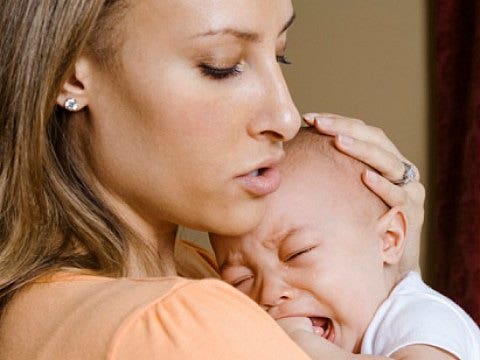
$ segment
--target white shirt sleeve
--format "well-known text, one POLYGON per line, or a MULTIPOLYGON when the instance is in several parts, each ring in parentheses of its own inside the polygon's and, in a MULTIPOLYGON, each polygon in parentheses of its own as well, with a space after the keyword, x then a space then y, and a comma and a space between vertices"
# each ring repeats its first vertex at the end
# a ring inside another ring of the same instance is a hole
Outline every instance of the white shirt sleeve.
POLYGON ((451 301, 429 288, 423 282, 419 284, 413 284, 415 288, 403 289, 393 292, 391 296, 382 304, 368 328, 362 344, 362 353, 369 354, 389 356, 400 349, 410 345, 430 345, 444 350, 462 360, 480 360, 480 333, 478 327, 468 315, 459 307, 451 301))

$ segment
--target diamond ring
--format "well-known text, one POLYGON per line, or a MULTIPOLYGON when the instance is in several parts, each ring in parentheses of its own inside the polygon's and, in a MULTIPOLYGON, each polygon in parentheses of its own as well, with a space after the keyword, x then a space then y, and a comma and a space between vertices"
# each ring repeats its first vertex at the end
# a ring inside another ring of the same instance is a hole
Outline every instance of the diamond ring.
POLYGON ((411 164, 403 161, 402 162, 404 165, 404 172, 401 179, 394 181, 392 181, 393 184, 401 186, 405 185, 415 180, 417 176, 417 171, 414 165, 411 164))

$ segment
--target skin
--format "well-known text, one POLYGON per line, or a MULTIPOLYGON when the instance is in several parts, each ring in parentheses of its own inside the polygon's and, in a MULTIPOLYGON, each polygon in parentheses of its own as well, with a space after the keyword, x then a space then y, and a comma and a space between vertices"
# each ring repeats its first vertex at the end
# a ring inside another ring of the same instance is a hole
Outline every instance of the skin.
POLYGON ((303 151, 298 151, 292 159, 288 158, 288 163, 303 162, 293 167, 282 166, 283 181, 278 191, 268 199, 266 215, 258 227, 244 236, 227 238, 215 236, 213 244, 221 269, 222 278, 249 296, 263 307, 276 319, 292 317, 326 317, 332 320, 335 331, 333 343, 350 352, 359 352, 363 335, 379 304, 386 298, 396 279, 395 273, 385 266, 391 248, 383 246, 396 241, 403 243, 402 215, 395 208, 383 215, 383 209, 373 195, 360 183, 358 171, 350 171, 346 164, 338 165, 324 154, 305 159, 303 151))
MULTIPOLYGON (((85 53, 79 57, 70 76, 59 93, 57 103, 62 107, 68 98, 75 98, 81 110, 89 109, 71 117, 69 123, 81 145, 94 185, 109 207, 115 211, 145 244, 155 249, 161 257, 162 267, 155 273, 147 272, 135 261, 135 252, 130 252, 129 275, 137 277, 174 274, 173 249, 177 224, 234 236, 249 231, 259 223, 265 211, 266 196, 253 196, 238 183, 237 177, 253 170, 265 161, 279 161, 283 155, 282 143, 295 135, 300 124, 300 117, 292 101, 278 62, 286 52, 286 27, 291 21, 293 10, 291 1, 283 0, 178 0, 174 1, 144 0, 130 2, 128 13, 121 21, 122 43, 117 53, 120 71, 106 71, 85 53), (235 67, 236 76, 222 79, 206 76, 206 66, 224 69, 235 67), (240 36, 221 30, 226 28, 250 34, 240 36)), ((381 172, 385 177, 369 177, 364 173, 362 178, 365 184, 389 204, 405 206, 408 214, 420 222, 412 233, 418 243, 423 211, 423 186, 417 182, 404 188, 393 186, 387 179, 399 179, 403 173, 402 156, 385 135, 354 119, 336 116, 335 124, 327 123, 332 114, 309 114, 304 120, 322 132, 337 136, 336 146, 349 155, 360 158, 381 172), (340 133, 355 142, 347 146, 340 139, 340 133)))
MULTIPOLYGON (((221 277, 260 304, 313 359, 384 358, 359 355, 363 336, 377 309, 401 277, 400 264, 404 250, 406 227, 405 215, 397 208, 386 209, 360 182, 358 174, 363 167, 331 151, 327 155, 313 151, 306 155, 304 151, 296 151, 292 156, 287 147, 287 163, 282 166, 283 181, 278 191, 268 198, 266 215, 257 228, 245 235, 236 237, 212 236, 212 242, 219 264, 221 277), (334 336, 329 336, 320 329, 312 327, 311 317, 324 317, 329 319, 334 329, 334 336)), ((415 345, 407 347, 392 355, 393 359, 421 359, 425 358, 454 359, 451 355, 432 347, 415 345)))
POLYGON ((243 188, 236 177, 253 171, 266 161, 279 162, 283 156, 282 142, 292 138, 298 130, 301 119, 288 91, 279 62, 286 53, 287 27, 292 23, 293 9, 290 0, 250 1, 181 0, 177 1, 144 0, 132 3, 122 29, 125 37, 118 55, 122 70, 112 73, 106 72, 85 56, 77 62, 75 80, 67 83, 59 100, 61 104, 66 92, 89 110, 89 120, 78 125, 96 185, 107 201, 145 240, 155 244, 164 243, 166 234, 172 240, 178 223, 201 230, 214 230, 221 233, 237 234, 249 230, 259 222, 265 210, 265 196, 254 196, 243 188), (209 73, 207 67, 221 69, 236 67, 229 75, 217 78, 209 73), (231 31, 247 33, 242 36, 231 31))
MULTIPOLYGON (((57 98, 57 103, 62 107, 68 98, 75 98, 81 110, 88 109, 72 116, 68 124, 81 144, 93 183, 109 207, 114 210, 144 243, 161 255, 163 267, 153 274, 145 272, 135 260, 135 251, 130 252, 129 275, 145 276, 174 274, 173 249, 177 224, 232 235, 248 231, 258 224, 265 210, 265 196, 253 196, 240 186, 236 177, 253 170, 263 162, 280 160, 282 156, 282 143, 294 136, 301 122, 286 86, 278 61, 286 52, 286 28, 293 14, 292 3, 286 0, 254 1, 179 0, 175 1, 144 0, 131 2, 126 16, 121 20, 122 42, 116 54, 121 71, 107 71, 86 54, 80 56, 57 98), (235 67, 236 76, 222 79, 206 76, 205 65, 225 69, 235 67), (246 32, 249 36, 234 35, 225 28, 246 32)), ((381 172, 386 177, 361 175, 364 183, 390 205, 404 206, 407 214, 419 222, 411 232, 414 243, 418 243, 423 214, 423 187, 418 181, 403 188, 391 184, 387 179, 399 179, 403 173, 402 156, 384 134, 358 120, 327 114, 306 114, 304 120, 322 132, 337 136, 336 146, 349 155, 360 158, 381 172), (348 146, 339 139, 353 140, 348 146)))

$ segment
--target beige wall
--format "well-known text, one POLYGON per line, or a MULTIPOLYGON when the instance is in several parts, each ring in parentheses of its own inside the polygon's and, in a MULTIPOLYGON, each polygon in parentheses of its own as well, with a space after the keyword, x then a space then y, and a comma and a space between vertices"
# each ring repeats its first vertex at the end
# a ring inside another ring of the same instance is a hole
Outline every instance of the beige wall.
POLYGON ((338 113, 359 118, 370 124, 383 128, 407 158, 419 167, 424 182, 428 184, 428 146, 429 96, 428 92, 427 27, 427 0, 298 0, 294 2, 298 18, 289 34, 288 57, 294 64, 284 70, 293 96, 301 112, 320 111, 338 113))
POLYGON ((338 113, 362 119, 371 124, 382 127, 407 157, 420 168, 424 181, 428 182, 428 134, 427 130, 428 114, 427 39, 426 0, 298 0, 294 2, 298 19, 289 34, 288 57, 294 64, 284 69, 293 97, 301 111, 324 111, 338 113))

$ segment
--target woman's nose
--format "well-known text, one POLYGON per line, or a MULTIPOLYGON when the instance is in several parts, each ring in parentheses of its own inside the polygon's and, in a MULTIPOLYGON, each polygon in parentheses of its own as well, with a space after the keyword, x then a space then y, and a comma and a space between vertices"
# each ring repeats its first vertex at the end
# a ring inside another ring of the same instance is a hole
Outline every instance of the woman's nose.
POLYGON ((274 141, 287 141, 293 138, 297 133, 301 124, 301 117, 291 97, 289 90, 282 72, 278 64, 268 67, 262 79, 261 93, 258 99, 260 112, 255 117, 250 120, 248 129, 250 136, 257 138, 267 138, 274 141))

